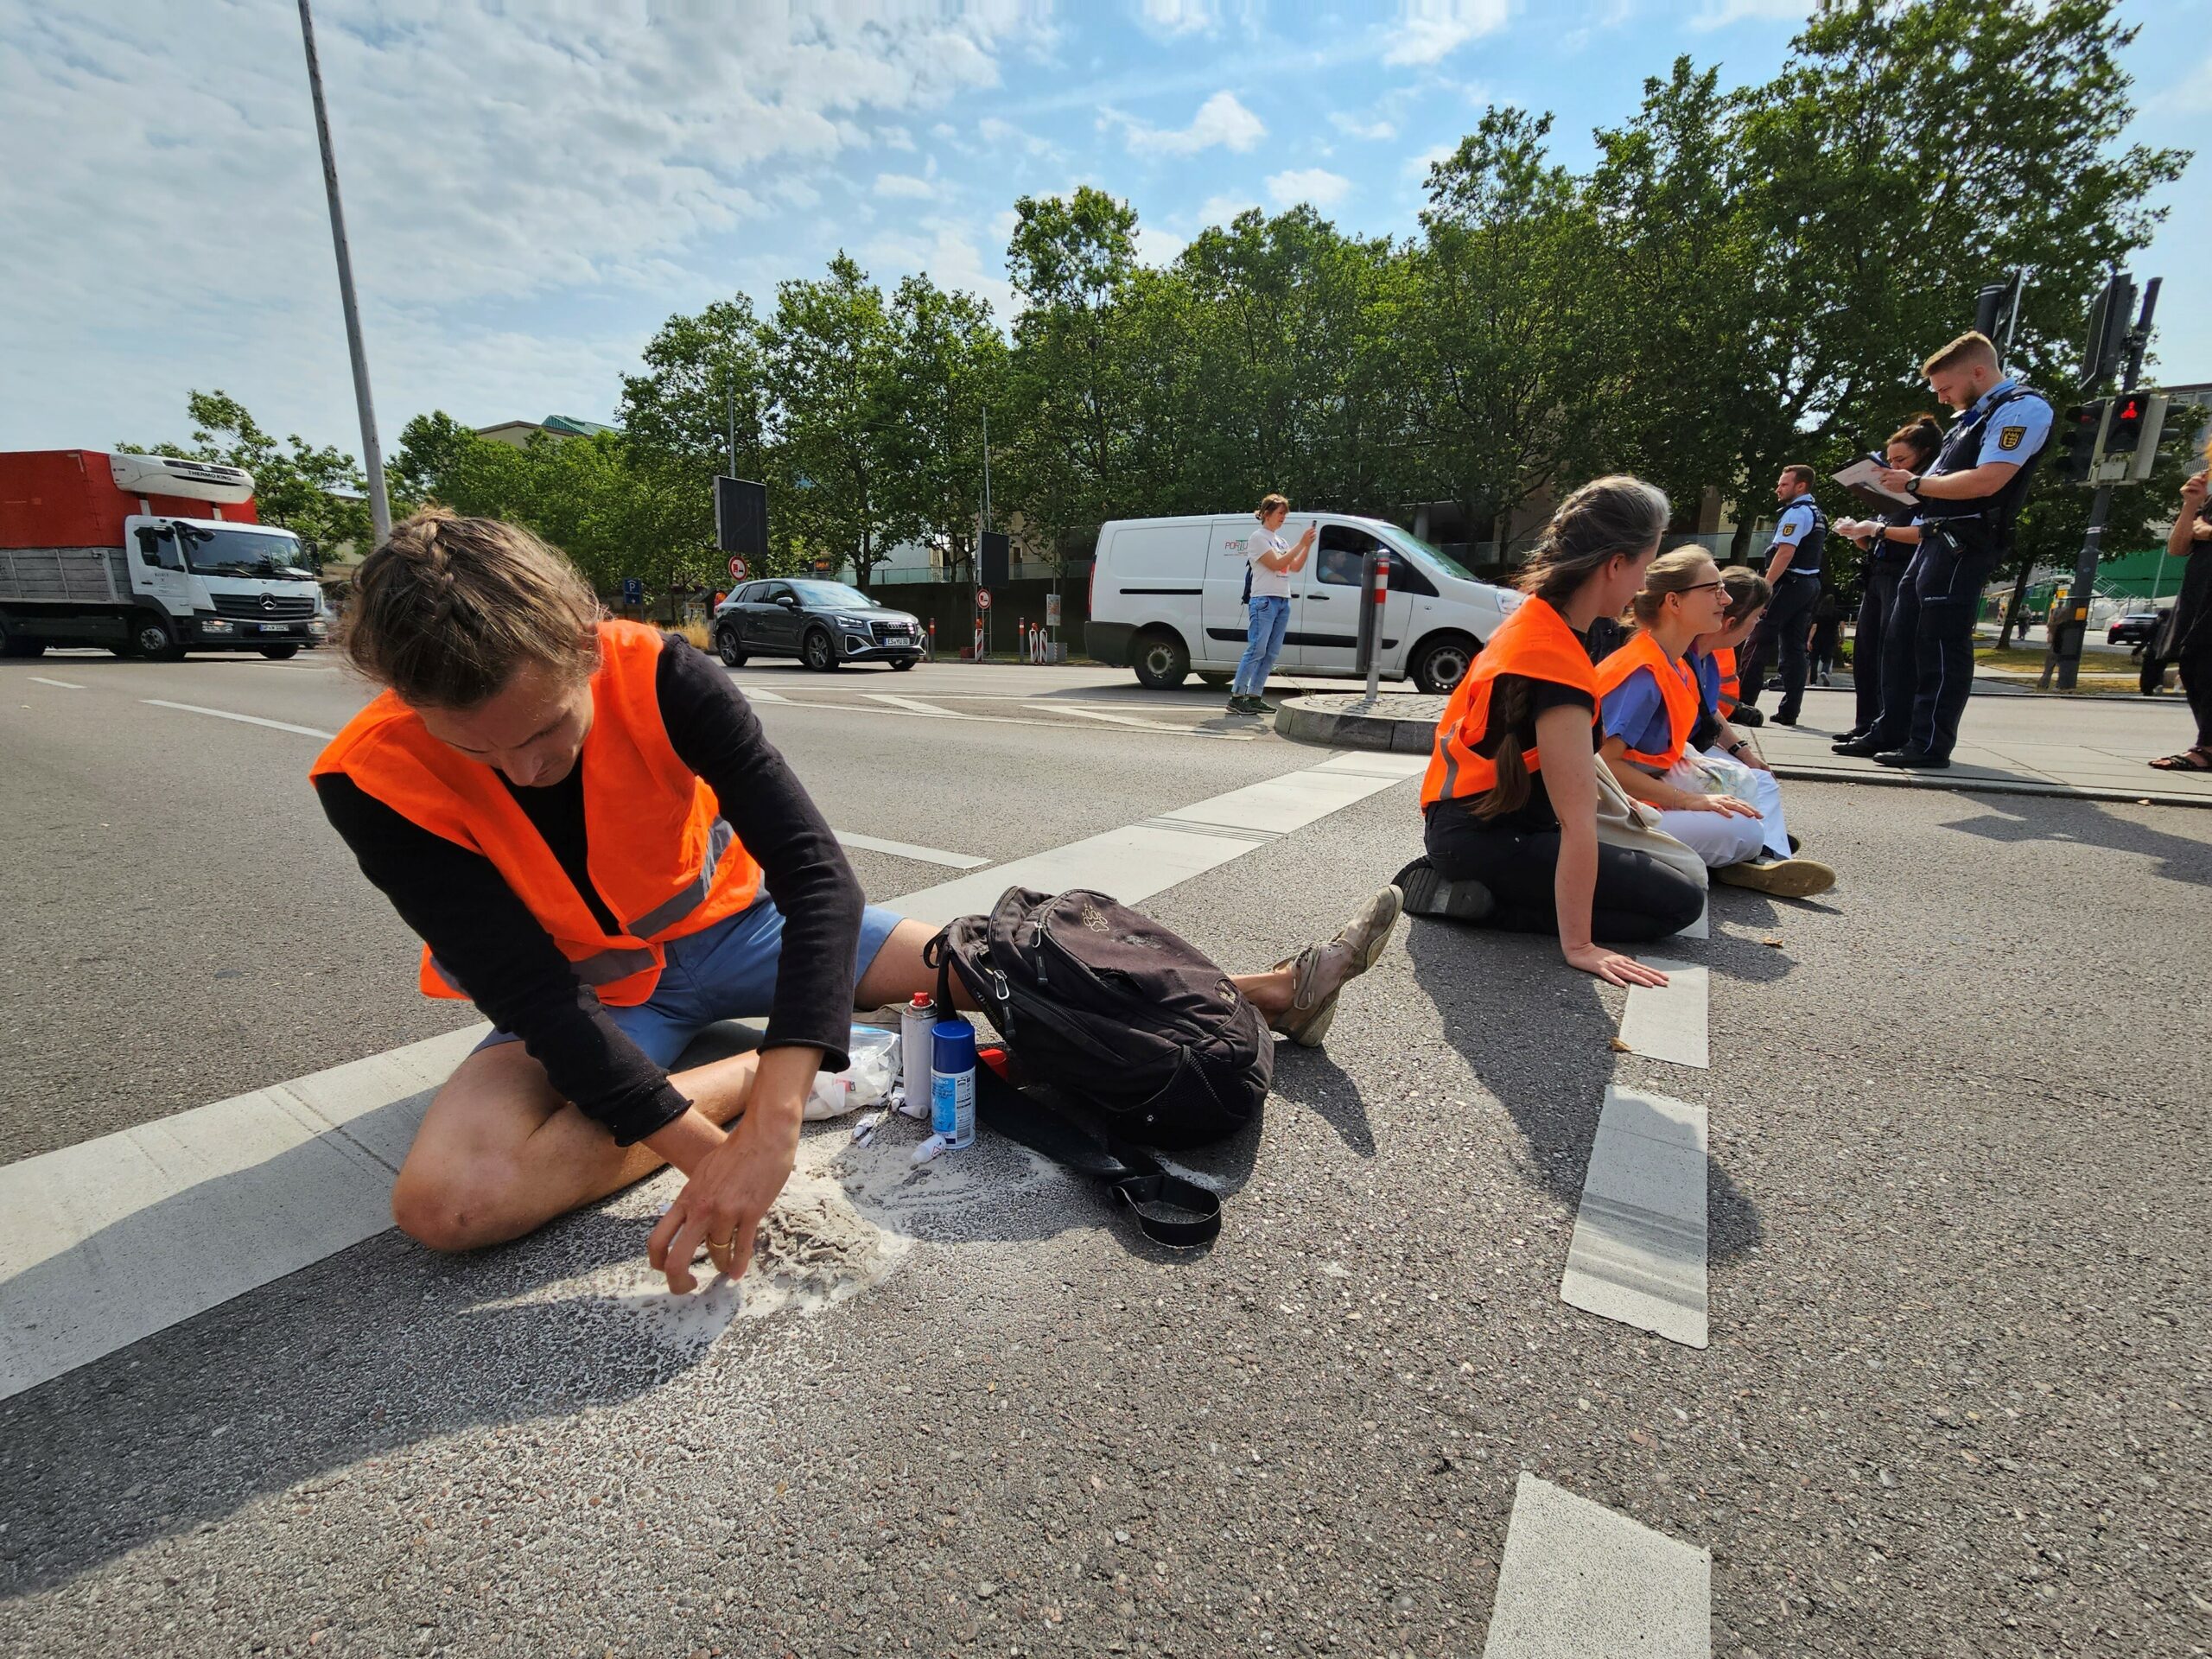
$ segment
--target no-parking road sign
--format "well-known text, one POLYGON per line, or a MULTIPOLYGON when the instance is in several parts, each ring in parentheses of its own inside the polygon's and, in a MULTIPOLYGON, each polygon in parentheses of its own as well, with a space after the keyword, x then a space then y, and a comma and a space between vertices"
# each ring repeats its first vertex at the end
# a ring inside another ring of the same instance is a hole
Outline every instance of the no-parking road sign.
POLYGON ((979 612, 987 612, 990 609, 991 599, 988 589, 978 588, 976 597, 976 607, 979 612))

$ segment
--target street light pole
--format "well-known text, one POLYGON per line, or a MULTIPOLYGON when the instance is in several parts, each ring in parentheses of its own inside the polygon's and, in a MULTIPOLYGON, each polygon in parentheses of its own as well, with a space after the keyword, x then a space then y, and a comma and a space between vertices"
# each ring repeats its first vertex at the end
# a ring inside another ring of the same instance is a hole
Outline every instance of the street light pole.
POLYGON ((308 0, 297 0, 319 141, 362 439, 363 458, 375 542, 380 546, 391 537, 391 516, 337 176, 308 0))

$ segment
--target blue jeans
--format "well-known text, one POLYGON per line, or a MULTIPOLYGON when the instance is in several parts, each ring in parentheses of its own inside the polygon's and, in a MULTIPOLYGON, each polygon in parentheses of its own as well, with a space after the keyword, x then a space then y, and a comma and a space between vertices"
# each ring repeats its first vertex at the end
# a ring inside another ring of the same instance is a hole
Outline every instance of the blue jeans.
POLYGON ((1287 596, 1255 596, 1248 601, 1248 642, 1232 683, 1232 695, 1241 696, 1259 696, 1284 645, 1290 606, 1287 596))

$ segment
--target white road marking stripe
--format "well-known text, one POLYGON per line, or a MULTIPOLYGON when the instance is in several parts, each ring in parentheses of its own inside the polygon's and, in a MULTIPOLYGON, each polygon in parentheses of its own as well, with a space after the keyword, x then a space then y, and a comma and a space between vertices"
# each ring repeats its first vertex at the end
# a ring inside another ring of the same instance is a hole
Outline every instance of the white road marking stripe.
POLYGON ((1688 925, 1680 930, 1678 937, 1704 940, 1710 938, 1710 912, 1709 896, 1697 918, 1688 925))
MULTIPOLYGON (((961 714, 952 710, 934 714, 890 705, 848 701, 798 701, 779 697, 773 700, 798 709, 866 713, 877 717, 886 716, 940 719, 950 716, 974 723, 1002 724, 1066 731, 1070 728, 1065 721, 1033 719, 1005 715, 961 714)), ((1221 732, 1162 725, 1158 729, 1175 735, 1208 741, 1252 741, 1256 734, 1221 732)), ((749 696, 753 695, 749 687, 740 686, 749 696)))
MULTIPOLYGON (((486 1028, 467 1030, 0 1167, 0 1398, 76 1368, 388 1228, 390 1185, 432 1091, 486 1028)), ((934 920, 988 906, 1007 885, 1103 887, 1135 902, 1413 776, 1424 764, 1391 765, 1403 757, 1349 755, 1217 797, 1156 819, 912 893, 892 907, 934 920)), ((969 856, 845 836, 848 842, 949 863, 969 856)), ((162 704, 321 736, 326 734, 220 710, 162 704)))
POLYGON ((969 717, 929 702, 887 693, 863 693, 862 696, 872 701, 887 704, 912 712, 953 719, 965 719, 969 717))
POLYGON ((148 705, 194 713, 328 741, 335 738, 336 734, 296 724, 241 713, 148 697, 140 701, 148 705))
POLYGON ((1516 1484, 1484 1659, 1711 1659, 1711 1553, 1647 1528, 1606 1508, 1523 1471, 1516 1484))
POLYGON ((749 701, 778 703, 785 703, 791 701, 782 694, 769 689, 741 684, 740 689, 749 701))
POLYGON ((61 689, 79 690, 86 688, 80 684, 35 675, 26 677, 34 682, 61 689))
POLYGON ((0 1399, 36 1385, 389 1228, 391 1185, 429 1095, 488 1029, 480 1025, 0 1167, 0 1399))
POLYGON ((1066 702, 1052 703, 1028 702, 1021 706, 1036 712, 1071 715, 1084 718, 1139 728, 1190 734, 1192 728, 1149 720, 1066 702))
POLYGON ((1567 1304, 1695 1348, 1707 1346, 1707 1130, 1705 1108, 1636 1090, 1608 1086, 1592 1149, 1560 1292, 1567 1304))
POLYGON ((985 857, 950 852, 841 830, 832 830, 838 842, 846 847, 874 851, 957 869, 972 869, 988 865, 992 861, 985 857))
POLYGON ((1703 966, 1645 957, 1643 962, 1669 977, 1666 987, 1630 986, 1619 1028, 1620 1041, 1640 1055, 1697 1069, 1709 1068, 1708 1033, 1709 969, 1703 966))
POLYGON ((1131 905, 1227 862, 1410 777, 1426 766, 1425 758, 1351 755, 1254 784, 1155 817, 1007 863, 893 900, 887 907, 935 925, 957 916, 988 910, 1007 887, 1020 885, 1050 893, 1073 887, 1095 887, 1131 905), (1375 765, 1394 760, 1412 760, 1411 768, 1375 765))

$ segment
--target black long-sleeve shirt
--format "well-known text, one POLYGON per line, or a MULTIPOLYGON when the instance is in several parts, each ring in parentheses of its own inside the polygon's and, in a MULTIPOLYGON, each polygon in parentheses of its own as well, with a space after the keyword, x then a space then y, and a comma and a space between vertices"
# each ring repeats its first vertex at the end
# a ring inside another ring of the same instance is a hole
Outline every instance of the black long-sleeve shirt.
MULTIPOLYGON (((494 1026, 515 1034, 544 1068, 554 1088, 626 1145, 645 1138, 683 1114, 687 1103, 662 1069, 623 1033, 490 860, 414 823, 339 772, 315 779, 323 810, 368 876, 494 1026)), ((845 1066, 854 994, 854 956, 863 902, 860 887, 829 825, 763 732, 749 703, 709 659, 677 636, 666 635, 657 668, 657 695, 662 719, 676 754, 715 791, 723 815, 762 869, 766 891, 786 918, 764 1047, 794 1046, 822 1048, 830 1070, 845 1066)), ((507 785, 602 927, 621 931, 588 873, 582 758, 563 781, 539 789, 507 785)))

